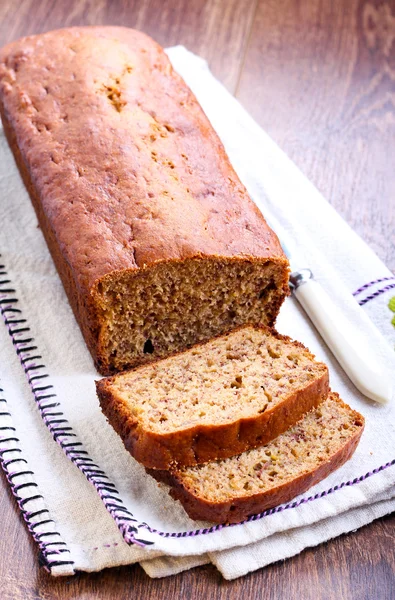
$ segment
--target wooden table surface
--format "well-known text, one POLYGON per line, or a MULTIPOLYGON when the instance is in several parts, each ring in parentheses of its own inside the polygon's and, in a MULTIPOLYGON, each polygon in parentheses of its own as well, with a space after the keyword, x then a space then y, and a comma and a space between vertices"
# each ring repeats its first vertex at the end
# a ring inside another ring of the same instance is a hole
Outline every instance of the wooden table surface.
MULTIPOLYGON (((22 36, 65 26, 113 24, 135 27, 148 33, 164 46, 182 44, 207 59, 214 73, 241 102, 352 226, 370 245, 391 269, 395 267, 395 0, 177 0, 0 0, 0 45, 22 36)), ((111 569, 95 574, 81 574, 71 578, 53 579, 37 566, 37 547, 30 539, 9 489, 1 475, 0 492, 0 596, 3 600, 48 599, 133 599, 146 597, 156 600, 174 597, 205 598, 332 599, 384 600, 395 598, 394 517, 383 518, 360 530, 304 552, 284 563, 278 563, 233 582, 224 582, 213 566, 201 567, 170 578, 151 580, 139 566, 111 569)))

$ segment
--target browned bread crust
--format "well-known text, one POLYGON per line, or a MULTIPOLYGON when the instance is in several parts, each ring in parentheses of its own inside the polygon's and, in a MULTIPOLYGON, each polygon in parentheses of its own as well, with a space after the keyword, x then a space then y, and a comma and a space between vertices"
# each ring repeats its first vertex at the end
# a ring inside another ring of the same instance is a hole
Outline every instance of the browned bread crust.
MULTIPOLYGON (((251 516, 289 501, 318 483, 346 462, 353 454, 358 444, 364 428, 364 418, 357 412, 352 410, 342 402, 337 394, 332 392, 329 399, 336 401, 349 410, 350 417, 355 420, 356 426, 350 433, 340 448, 335 452, 326 456, 324 460, 318 460, 315 468, 308 470, 299 469, 300 473, 291 480, 258 493, 251 495, 246 492, 245 496, 232 496, 232 489, 226 501, 211 501, 202 495, 200 496, 187 484, 181 470, 163 471, 147 468, 147 472, 157 480, 170 486, 170 494, 175 500, 179 500, 188 514, 193 519, 221 523, 236 523, 244 520, 251 516)), ((222 462, 218 461, 216 467, 219 474, 222 462)))
MULTIPOLYGON (((167 277, 167 265, 182 265, 190 261, 216 260, 226 268, 235 263, 255 264, 257 268, 274 264, 271 297, 266 306, 265 322, 272 324, 288 291, 288 264, 277 239, 248 195, 229 162, 221 142, 186 84, 173 70, 165 53, 152 39, 137 31, 116 27, 83 27, 60 30, 22 39, 3 48, 0 54, 0 109, 6 134, 37 213, 38 219, 87 344, 99 370, 105 374, 155 358, 149 355, 122 356, 122 338, 116 349, 108 347, 111 336, 111 313, 118 308, 120 289, 113 286, 126 274, 129 288, 139 281, 139 294, 150 272, 164 270, 163 279, 167 277)), ((196 325, 194 342, 211 337, 212 331, 202 332, 196 325)), ((235 322, 235 327, 243 321, 242 313, 235 322)), ((162 354, 169 353, 165 345, 162 354)))
MULTIPOLYGON (((299 349, 307 352, 312 366, 316 369, 315 377, 302 388, 295 382, 293 390, 279 402, 271 405, 261 414, 256 414, 247 418, 235 413, 232 421, 206 424, 198 423, 168 432, 158 432, 150 430, 132 410, 130 405, 117 391, 114 385, 119 380, 127 379, 127 373, 96 381, 96 388, 102 410, 112 426, 122 439, 125 447, 133 457, 145 466, 156 469, 168 469, 175 465, 190 466, 236 455, 248 449, 265 444, 296 423, 300 418, 327 398, 329 390, 329 380, 327 367, 321 363, 314 362, 314 356, 300 343, 271 329, 261 326, 246 326, 233 331, 229 336, 218 336, 217 341, 222 342, 239 332, 246 332, 246 337, 251 329, 271 334, 279 342, 290 342, 295 350, 299 349)), ((153 372, 158 362, 137 368, 131 374, 136 376, 140 372, 153 372)), ((213 341, 197 345, 183 353, 188 357, 197 347, 203 351, 207 345, 212 345, 213 341)), ((171 363, 172 357, 162 360, 164 368, 171 363)), ((255 360, 260 363, 263 359, 257 355, 255 360)), ((290 368, 289 375, 293 374, 290 368)))

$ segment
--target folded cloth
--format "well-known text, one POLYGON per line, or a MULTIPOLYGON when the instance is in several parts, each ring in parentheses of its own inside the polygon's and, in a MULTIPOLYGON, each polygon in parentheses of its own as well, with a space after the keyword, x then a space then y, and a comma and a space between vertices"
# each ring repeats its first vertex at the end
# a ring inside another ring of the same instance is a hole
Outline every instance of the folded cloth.
POLYGON ((196 556, 189 556, 180 558, 165 556, 150 560, 143 561, 139 563, 150 577, 163 577, 212 562, 226 579, 231 580, 270 564, 296 555, 306 548, 315 546, 343 534, 357 529, 380 517, 393 512, 395 504, 394 500, 391 496, 388 500, 378 500, 369 505, 365 505, 315 523, 309 527, 299 527, 275 534, 255 543, 240 548, 236 547, 225 551, 196 556))
MULTIPOLYGON (((0 433, 0 460, 32 535, 40 546, 42 562, 53 575, 71 574, 78 570, 90 571, 139 561, 150 576, 163 576, 212 561, 227 579, 240 575, 359 526, 393 510, 395 503, 395 484, 394 402, 382 407, 368 401, 354 388, 296 302, 291 298, 285 302, 278 323, 279 330, 302 341, 330 367, 332 388, 366 417, 366 428, 353 459, 296 501, 229 527, 190 521, 178 502, 171 501, 165 488, 154 482, 127 452, 99 409, 93 381, 98 378, 39 229, 31 206, 2 132, 0 136, 0 187, 2 206, 0 304, 6 327, 0 327, 1 360, 0 433)), ((354 325, 365 332, 375 353, 389 372, 395 373, 393 313, 388 307, 395 278, 361 239, 349 228, 292 163, 209 72, 206 63, 179 46, 169 50, 170 60, 194 91, 223 142, 235 168, 262 212, 293 242, 300 263, 311 268, 317 278, 354 325)))

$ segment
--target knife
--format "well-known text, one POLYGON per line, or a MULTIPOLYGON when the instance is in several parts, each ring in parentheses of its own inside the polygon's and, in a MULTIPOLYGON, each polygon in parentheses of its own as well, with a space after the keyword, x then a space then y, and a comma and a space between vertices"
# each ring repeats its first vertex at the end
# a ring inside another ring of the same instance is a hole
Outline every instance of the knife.
MULTIPOLYGON (((314 277, 312 272, 308 267, 291 271, 289 285, 293 295, 300 304, 354 385, 367 397, 379 403, 384 404, 390 401, 393 395, 392 382, 389 375, 379 362, 369 345, 369 341, 363 331, 358 330, 353 323, 349 321, 320 284, 314 277)), ((277 223, 272 224, 273 218, 268 218, 269 224, 278 235, 284 251, 290 261, 291 269, 294 267, 290 241, 277 223)))

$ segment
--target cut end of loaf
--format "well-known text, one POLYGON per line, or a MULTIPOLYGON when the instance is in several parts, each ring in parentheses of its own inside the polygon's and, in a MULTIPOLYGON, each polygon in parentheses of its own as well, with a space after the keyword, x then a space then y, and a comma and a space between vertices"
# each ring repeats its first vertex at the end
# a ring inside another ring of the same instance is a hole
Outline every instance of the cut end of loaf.
POLYGON ((254 259, 227 259, 214 257, 202 259, 197 258, 180 261, 161 262, 146 270, 118 272, 102 279, 96 286, 95 297, 102 324, 99 335, 99 347, 98 368, 101 373, 110 374, 167 356, 226 332, 246 323, 273 325, 283 300, 288 293, 288 262, 284 259, 262 261, 254 259))
POLYGON ((43 232, 84 337, 101 374, 110 374, 173 353, 248 322, 272 324, 287 290, 288 264, 276 235, 272 232, 234 171, 220 141, 191 91, 173 69, 161 47, 139 31, 116 27, 73 27, 25 38, 6 46, 0 57, 0 105, 5 131, 36 211, 43 232))

